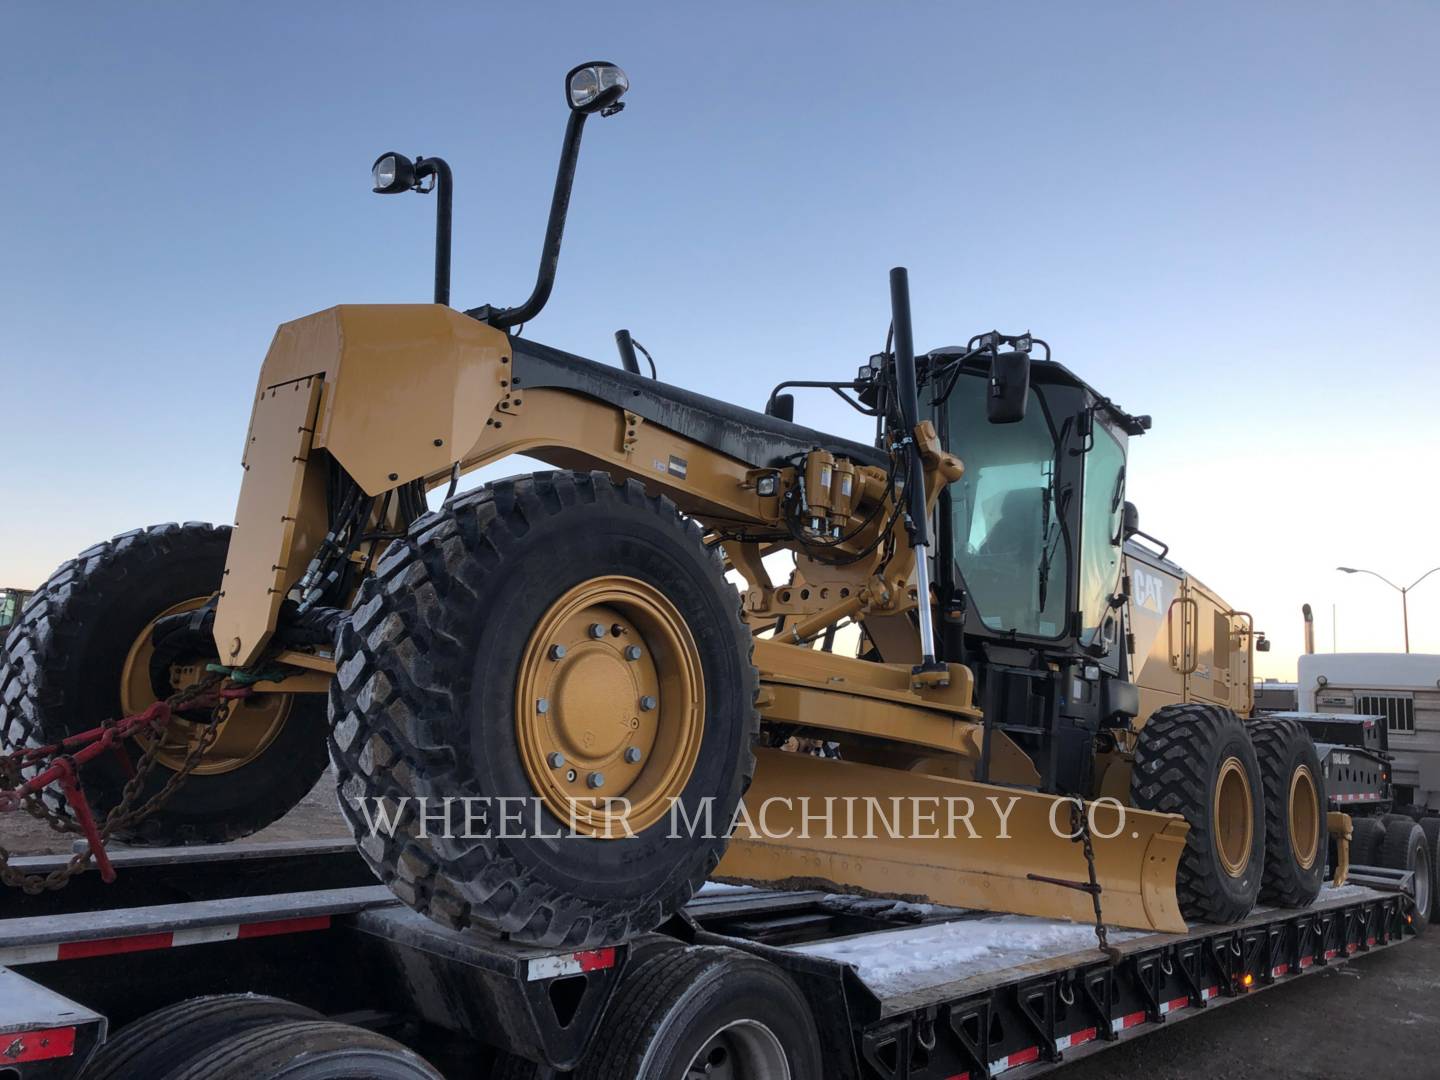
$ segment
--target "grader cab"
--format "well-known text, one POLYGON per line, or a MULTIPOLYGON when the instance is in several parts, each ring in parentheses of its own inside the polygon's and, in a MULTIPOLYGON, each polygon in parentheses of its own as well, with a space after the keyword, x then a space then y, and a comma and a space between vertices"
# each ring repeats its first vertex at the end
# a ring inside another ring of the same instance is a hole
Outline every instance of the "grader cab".
POLYGON ((15 588, 0 589, 0 639, 4 636, 18 618, 32 591, 15 588))
POLYGON ((644 377, 624 332, 620 368, 548 348, 518 334, 549 298, 585 118, 617 112, 629 82, 613 64, 590 63, 567 76, 570 115, 538 279, 525 303, 457 311, 448 305, 450 169, 439 159, 381 155, 375 190, 436 192, 436 304, 340 305, 281 326, 260 369, 234 525, 144 528, 93 548, 60 569, 10 638, 0 671, 0 735, 37 770, 41 749, 120 715, 132 721, 61 793, 31 785, 10 790, 62 825, 96 810, 95 837, 154 843, 216 842, 248 834, 288 812, 332 762, 342 808, 366 860, 406 903, 451 926, 495 929, 524 941, 585 946, 656 927, 710 877, 830 888, 1175 931, 1188 919, 1238 920, 1262 893, 1301 906, 1315 897, 1323 870, 1324 803, 1271 797, 1271 779, 1309 761, 1292 732, 1257 741, 1232 710, 1181 701, 1142 717, 1127 623, 1123 544, 1137 526, 1125 496, 1127 441, 1148 428, 1056 362, 1040 339, 991 332, 916 356, 905 270, 891 271, 891 341, 850 379, 782 384, 759 413, 644 377), (874 441, 852 441, 794 423, 794 386, 831 388, 876 425, 874 441), (555 470, 460 491, 464 474, 522 452, 555 470))

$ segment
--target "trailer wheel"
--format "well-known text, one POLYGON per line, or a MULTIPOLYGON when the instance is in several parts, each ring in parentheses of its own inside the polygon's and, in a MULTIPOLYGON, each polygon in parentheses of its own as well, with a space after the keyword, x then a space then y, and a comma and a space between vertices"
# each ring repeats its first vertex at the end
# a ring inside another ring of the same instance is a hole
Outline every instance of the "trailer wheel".
POLYGON ((369 864, 407 904, 452 928, 480 926, 545 946, 597 947, 653 928, 685 903, 721 859, 728 824, 753 773, 758 676, 751 662, 753 642, 740 617, 737 594, 702 541, 699 526, 634 480, 619 484, 603 473, 559 472, 505 481, 454 500, 393 543, 359 593, 352 617, 339 636, 331 698, 332 750, 344 813, 369 864), (423 829, 414 813, 389 832, 367 827, 371 803, 407 804, 431 808, 423 829), (677 827, 676 805, 693 824, 708 817, 713 829, 677 827), (465 818, 473 806, 493 816, 465 818))
MULTIPOLYGON (((92 547, 58 569, 31 600, 0 651, 0 743, 7 747, 46 744, 145 708, 203 674, 204 664, 218 658, 208 647, 165 664, 156 658, 150 633, 157 618, 202 606, 221 583, 231 529, 206 524, 164 524, 128 533, 92 547)), ((325 704, 321 695, 258 694, 234 706, 215 748, 160 809, 117 837, 130 843, 158 845, 225 842, 247 836, 283 816, 311 790, 325 769, 325 704)), ((84 789, 94 809, 102 815, 117 803, 143 746, 133 739, 120 754, 105 754, 83 768, 84 789)), ((159 790, 184 758, 188 740, 209 715, 181 713, 174 719, 141 795, 143 799, 159 790)), ((41 795, 49 809, 69 813, 58 791, 41 795)))
POLYGON ((105 1042, 83 1071, 81 1080, 137 1080, 160 1077, 210 1049, 216 1042, 274 1022, 323 1019, 319 1014, 303 1006, 278 998, 249 994, 225 994, 188 999, 155 1011, 125 1026, 105 1042))
POLYGON ((574 1080, 686 1080, 700 1076, 723 1077, 727 1080, 821 1080, 822 1061, 816 1028, 808 1003, 791 981, 775 965, 731 948, 694 947, 657 953, 632 970, 619 988, 612 1011, 574 1080))
POLYGON ((1188 919, 1223 924, 1241 919, 1253 908, 1261 886, 1265 857, 1266 821, 1259 765, 1244 724, 1230 710, 1206 704, 1180 704, 1161 707, 1147 720, 1139 735, 1131 785, 1132 801, 1136 808, 1182 815, 1191 826, 1177 870, 1176 891, 1182 914, 1188 919))
POLYGON ((1431 860, 1432 878, 1432 896, 1440 896, 1440 817, 1430 816, 1422 819, 1420 825, 1427 841, 1428 852, 1431 860))
POLYGON ((1247 725, 1259 764, 1264 796, 1266 848, 1260 899, 1266 902, 1294 908, 1309 906, 1318 895, 1323 883, 1327 840, 1326 802, 1323 773, 1314 743, 1300 722, 1289 720, 1255 720, 1247 725))
POLYGON ((1394 821, 1386 828, 1380 854, 1380 864, 1390 869, 1412 871, 1415 876, 1415 887, 1413 925, 1417 933, 1423 932, 1431 918, 1434 893, 1434 875, 1431 856, 1431 846, 1421 826, 1410 820, 1394 821))
POLYGON ((364 1078, 368 1080, 444 1080, 443 1076, 416 1053, 392 1039, 360 1027, 331 1021, 301 1021, 270 1025, 232 1037, 212 1047, 210 1052, 154 1080, 340 1080, 344 1078, 364 1078))
POLYGON ((1354 817, 1352 821, 1352 832, 1350 858, 1350 865, 1380 865, 1380 850, 1388 829, 1379 819, 1354 817))

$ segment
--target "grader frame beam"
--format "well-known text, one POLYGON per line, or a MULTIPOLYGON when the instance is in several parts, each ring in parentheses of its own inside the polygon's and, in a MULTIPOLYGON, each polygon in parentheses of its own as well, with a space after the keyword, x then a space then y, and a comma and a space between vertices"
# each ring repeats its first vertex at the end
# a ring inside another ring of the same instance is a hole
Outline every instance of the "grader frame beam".
MULTIPOLYGON (((785 459, 826 438, 839 450, 875 462, 878 451, 787 424, 788 433, 752 431, 720 414, 730 406, 668 387, 664 398, 646 392, 657 385, 579 358, 566 358, 575 371, 566 376, 554 352, 540 348, 523 366, 509 336, 450 309, 432 305, 344 305, 288 323, 278 330, 261 372, 247 444, 236 531, 215 622, 215 644, 228 663, 242 667, 258 661, 275 629, 282 598, 297 582, 325 534, 325 461, 310 451, 323 449, 372 497, 417 480, 430 489, 448 482, 457 463, 462 474, 514 454, 527 454, 563 468, 599 468, 662 488, 681 510, 716 524, 776 525, 780 520, 780 492, 795 475, 785 459), (672 425, 711 417, 701 440, 647 419, 646 412, 672 425), (778 477, 774 494, 760 494, 755 479, 763 473, 778 477)), ((913 602, 904 592, 913 560, 899 529, 889 588, 875 591, 867 607, 891 613, 907 611, 913 602)), ((859 591, 876 560, 828 569, 828 580, 859 591)), ((866 463, 862 493, 884 493, 883 471, 866 463)), ((812 614, 825 609, 828 594, 817 588, 811 601, 786 606, 789 611, 812 614)), ((932 454, 931 475, 958 467, 948 455, 932 454)))

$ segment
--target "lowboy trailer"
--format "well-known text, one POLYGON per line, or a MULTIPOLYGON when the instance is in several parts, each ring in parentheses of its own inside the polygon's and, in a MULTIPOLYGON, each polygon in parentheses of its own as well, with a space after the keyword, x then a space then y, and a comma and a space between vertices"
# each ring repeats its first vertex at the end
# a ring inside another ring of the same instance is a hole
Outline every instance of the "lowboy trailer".
MULTIPOLYGON (((442 927, 407 908, 369 872, 347 839, 116 851, 117 879, 111 886, 84 874, 60 892, 0 894, 0 1078, 11 1079, 328 1076, 322 1052, 305 1072, 304 1033, 395 1048, 369 1075, 384 1077, 549 1078, 876 1080, 982 1080, 1002 1074, 1020 1080, 1316 971, 1404 941, 1415 934, 1407 874, 1354 866, 1350 885, 1326 889, 1308 910, 1260 908, 1236 925, 1193 925, 1186 934, 1116 933, 1113 961, 1096 948, 1092 926, 807 892, 710 886, 658 930, 613 947, 583 951, 550 950, 442 927), (283 1070, 233 1072, 193 1064, 268 1010, 273 1031, 304 1029, 283 1070), (925 957, 909 974, 892 962, 908 955, 925 957), (296 1023, 284 1009, 331 1023, 296 1023)), ((33 856, 13 861, 25 873, 45 873, 65 865, 64 856, 33 856)))

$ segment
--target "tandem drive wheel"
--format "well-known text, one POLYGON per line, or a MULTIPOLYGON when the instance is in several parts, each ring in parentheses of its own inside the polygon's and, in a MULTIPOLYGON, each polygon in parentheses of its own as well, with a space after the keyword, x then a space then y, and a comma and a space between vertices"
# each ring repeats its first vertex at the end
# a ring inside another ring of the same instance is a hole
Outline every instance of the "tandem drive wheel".
POLYGON ((1132 777, 1132 802, 1137 808, 1183 815, 1191 827, 1177 872, 1176 891, 1182 913, 1187 919, 1217 923, 1235 922, 1250 912, 1261 888, 1266 846, 1265 802, 1259 763, 1244 724, 1228 709, 1202 704, 1182 704, 1159 708, 1140 731, 1132 777))
POLYGON ((393 543, 360 593, 338 642, 332 701, 332 752, 344 811, 366 860, 406 903, 451 927, 479 926, 543 945, 595 946, 652 929, 685 903, 721 859, 727 826, 753 773, 757 677, 736 594, 692 521, 635 481, 617 482, 605 474, 560 472, 502 482, 452 501, 393 543), (370 828, 375 802, 412 810, 391 833, 370 828), (413 810, 430 807, 424 824, 413 810))
POLYGON ((1293 720, 1252 720, 1246 725, 1258 758, 1264 796, 1266 827, 1266 856, 1260 899, 1286 907, 1307 907, 1318 895, 1323 882, 1328 834, 1323 772, 1314 743, 1301 723, 1293 720))

